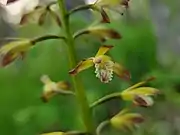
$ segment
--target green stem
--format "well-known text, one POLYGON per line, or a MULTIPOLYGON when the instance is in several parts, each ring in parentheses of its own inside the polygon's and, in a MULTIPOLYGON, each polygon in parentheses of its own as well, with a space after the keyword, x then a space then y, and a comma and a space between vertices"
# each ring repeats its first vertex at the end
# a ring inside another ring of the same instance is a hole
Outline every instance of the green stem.
POLYGON ((105 96, 99 99, 90 105, 91 109, 92 108, 103 103, 108 101, 112 99, 117 97, 121 98, 121 93, 119 92, 115 92, 117 93, 113 93, 105 96))
MULTIPOLYGON (((91 110, 89 106, 85 91, 83 87, 82 81, 81 81, 80 77, 76 76, 72 76, 72 79, 75 91, 77 98, 78 101, 81 109, 82 114, 82 118, 87 132, 90 133, 94 134, 94 128, 92 116, 91 110)), ((60 10, 62 25, 63 28, 66 35, 66 42, 68 46, 68 52, 70 64, 70 68, 72 69, 76 64, 76 54, 74 44, 74 40, 70 30, 69 17, 67 15, 67 10, 65 6, 64 0, 58 0, 58 2, 60 10)))
POLYGON ((70 10, 68 14, 67 13, 68 16, 78 11, 86 10, 89 9, 93 8, 93 4, 88 4, 90 5, 81 5, 77 7, 73 8, 75 9, 70 10))
POLYGON ((101 122, 98 126, 96 130, 96 134, 99 135, 100 135, 103 130, 110 122, 109 120, 104 120, 106 121, 101 122))

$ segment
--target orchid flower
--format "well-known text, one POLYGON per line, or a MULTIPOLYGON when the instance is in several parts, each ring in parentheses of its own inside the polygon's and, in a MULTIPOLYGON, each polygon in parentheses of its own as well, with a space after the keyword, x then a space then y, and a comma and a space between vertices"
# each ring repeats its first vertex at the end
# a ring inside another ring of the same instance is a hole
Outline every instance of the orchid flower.
POLYGON ((123 67, 119 64, 111 60, 111 57, 110 57, 104 54, 106 53, 114 46, 110 46, 104 45, 99 48, 99 50, 95 56, 93 57, 88 58, 78 63, 78 65, 73 69, 69 72, 70 74, 75 75, 80 72, 93 66, 95 67, 95 69, 96 77, 100 79, 101 82, 106 83, 110 82, 111 81, 113 76, 113 72, 114 72, 120 77, 124 79, 130 79, 130 75, 128 71, 123 67))
POLYGON ((161 92, 157 89, 152 87, 140 87, 140 86, 150 80, 146 80, 144 81, 143 81, 134 85, 127 89, 121 92, 121 95, 122 99, 130 101, 133 101, 134 104, 140 106, 145 106, 143 107, 152 106, 154 103, 153 98, 150 96, 154 96, 160 93, 161 92))
POLYGON ((110 119, 110 122, 112 126, 113 127, 119 130, 131 130, 138 124, 142 123, 144 120, 143 116, 141 114, 137 113, 129 113, 129 110, 125 109, 122 110, 122 111, 110 119))
POLYGON ((58 94, 75 94, 71 91, 69 91, 69 86, 67 82, 63 81, 55 82, 50 79, 48 75, 42 75, 40 79, 41 81, 44 85, 43 90, 42 99, 44 102, 48 102, 49 100, 49 99, 58 94))

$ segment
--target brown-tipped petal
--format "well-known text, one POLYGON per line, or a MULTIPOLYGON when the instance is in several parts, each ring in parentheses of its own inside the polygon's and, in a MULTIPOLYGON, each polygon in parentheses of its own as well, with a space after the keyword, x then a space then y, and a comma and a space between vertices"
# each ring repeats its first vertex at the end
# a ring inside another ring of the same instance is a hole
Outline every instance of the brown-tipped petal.
POLYGON ((13 62, 16 58, 18 58, 19 55, 17 53, 13 54, 12 53, 8 53, 4 56, 2 56, 1 61, 1 66, 4 67, 8 65, 13 62))
POLYGON ((93 66, 94 65, 93 60, 93 58, 88 58, 90 59, 86 59, 79 62, 75 68, 68 72, 71 73, 69 74, 75 75, 80 72, 93 66))
POLYGON ((125 80, 130 80, 131 76, 128 70, 126 69, 121 65, 115 62, 114 64, 113 71, 121 78, 125 80))
POLYGON ((136 95, 133 102, 134 102, 135 105, 143 107, 148 107, 153 105, 154 103, 153 99, 151 99, 153 98, 149 96, 137 95, 136 95))
POLYGON ((135 84, 127 89, 125 90, 128 91, 134 89, 143 85, 155 79, 154 77, 151 77, 143 81, 136 84, 135 84))
POLYGON ((40 26, 44 24, 47 14, 47 12, 44 12, 44 14, 43 12, 39 18, 38 24, 40 25, 40 26))
POLYGON ((132 130, 133 127, 138 124, 142 123, 144 120, 143 116, 141 114, 135 113, 124 113, 120 115, 119 114, 113 117, 110 121, 111 125, 115 128, 121 130, 132 130))
POLYGON ((70 84, 67 82, 65 81, 61 81, 57 83, 57 87, 63 90, 69 90, 70 88, 70 84))
POLYGON ((61 26, 61 21, 59 17, 56 13, 57 12, 55 12, 51 10, 49 10, 49 12, 53 19, 54 19, 58 26, 61 26))
POLYGON ((113 46, 109 45, 104 45, 100 47, 95 57, 97 57, 101 55, 103 55, 108 52, 112 47, 113 49, 113 46))
POLYGON ((47 102, 53 97, 57 94, 55 91, 52 90, 50 91, 43 92, 42 96, 41 97, 41 98, 43 102, 47 102))
POLYGON ((122 0, 120 4, 124 6, 126 7, 124 8, 128 8, 129 6, 129 0, 122 0))
POLYGON ((148 96, 160 94, 160 91, 158 89, 151 87, 141 87, 133 89, 132 88, 129 92, 135 93, 135 94, 139 95, 143 95, 148 96))
POLYGON ((21 20, 20 25, 23 25, 29 23, 39 23, 40 21, 42 24, 45 18, 43 17, 46 16, 47 11, 45 7, 38 6, 36 9, 24 15, 21 20), (41 17, 41 21, 40 19, 41 17))
POLYGON ((108 15, 102 7, 100 11, 101 13, 102 19, 101 23, 110 23, 110 19, 108 15))

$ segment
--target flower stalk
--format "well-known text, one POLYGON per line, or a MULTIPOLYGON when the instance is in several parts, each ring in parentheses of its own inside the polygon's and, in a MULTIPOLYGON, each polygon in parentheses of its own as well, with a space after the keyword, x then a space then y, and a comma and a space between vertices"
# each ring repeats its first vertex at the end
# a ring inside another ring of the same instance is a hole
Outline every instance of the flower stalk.
MULTIPOLYGON (((81 78, 78 76, 72 76, 72 80, 74 87, 76 96, 79 103, 82 115, 82 117, 86 130, 86 132, 93 134, 94 134, 95 131, 94 130, 92 115, 91 111, 89 107, 88 101, 86 96, 85 91, 82 84, 81 78)), ((58 0, 58 3, 60 11, 62 26, 63 30, 64 30, 66 37, 67 40, 66 41, 68 49, 68 53, 69 57, 70 68, 73 68, 76 64, 76 54, 74 44, 74 40, 70 30, 69 23, 69 17, 67 16, 68 12, 65 6, 65 4, 64 0, 58 0)))

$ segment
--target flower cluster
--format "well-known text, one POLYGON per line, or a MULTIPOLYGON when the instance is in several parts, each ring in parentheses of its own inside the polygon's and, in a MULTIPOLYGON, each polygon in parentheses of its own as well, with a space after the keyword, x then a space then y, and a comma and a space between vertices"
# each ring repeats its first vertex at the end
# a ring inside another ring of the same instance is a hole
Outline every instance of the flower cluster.
POLYGON ((89 106, 87 98, 84 90, 82 86, 81 81, 78 76, 79 73, 94 66, 94 70, 95 75, 100 81, 100 82, 108 84, 113 78, 114 73, 120 78, 126 80, 130 80, 131 76, 130 72, 121 64, 113 60, 108 54, 109 51, 115 47, 111 45, 105 44, 106 40, 112 39, 117 40, 123 37, 115 30, 104 26, 103 23, 111 23, 108 14, 106 13, 106 9, 115 10, 121 7, 128 8, 129 4, 129 0, 97 0, 92 3, 88 5, 81 6, 70 11, 63 7, 64 2, 63 0, 59 0, 60 11, 61 15, 61 21, 57 14, 50 8, 56 3, 51 3, 46 5, 40 6, 33 6, 33 10, 29 12, 25 12, 20 20, 19 24, 24 24, 32 22, 32 20, 39 24, 43 24, 47 14, 50 14, 53 19, 57 22, 58 26, 64 30, 65 36, 60 36, 48 35, 33 39, 19 39, 15 41, 9 43, 5 45, 0 48, 0 63, 3 67, 8 65, 14 61, 19 58, 24 58, 24 56, 29 49, 33 48, 36 43, 42 41, 50 39, 63 39, 67 46, 70 56, 71 64, 71 69, 69 72, 73 81, 75 91, 71 91, 69 85, 66 81, 60 81, 56 82, 51 80, 48 75, 43 75, 40 79, 43 84, 43 89, 41 98, 44 102, 48 102, 51 98, 57 95, 71 95, 76 96, 79 101, 83 115, 83 120, 86 127, 85 132, 77 131, 64 132, 58 131, 59 132, 45 133, 41 135, 82 135, 93 134, 100 135, 103 128, 108 124, 109 124, 116 129, 121 130, 132 130, 136 125, 141 123, 144 121, 144 117, 140 113, 130 112, 131 108, 127 109, 123 109, 117 114, 111 118, 108 119, 99 124, 95 131, 93 124, 91 121, 91 113, 90 109, 113 98, 118 97, 124 101, 131 101, 135 106, 139 107, 148 107, 153 105, 154 101, 152 97, 160 93, 158 89, 151 87, 147 87, 141 86, 154 79, 152 78, 148 79, 144 81, 138 83, 122 91, 105 96, 99 99, 89 106), (80 10, 84 10, 85 9, 92 9, 101 13, 103 20, 98 23, 98 25, 92 25, 84 29, 78 31, 71 34, 69 23, 69 16, 73 13, 80 10), (85 34, 90 34, 100 39, 102 44, 96 54, 82 60, 76 65, 74 42, 77 38, 85 34))

